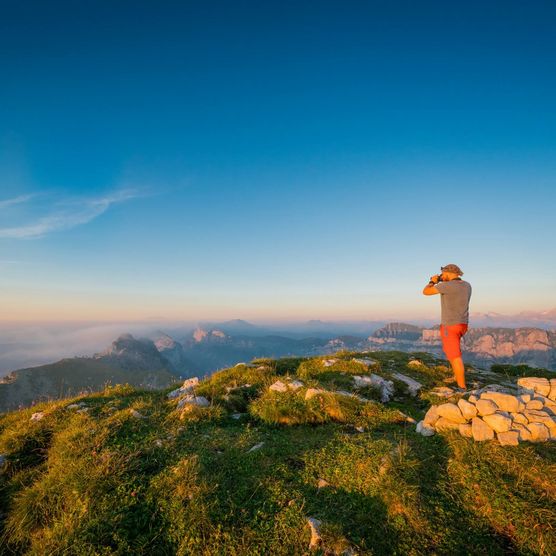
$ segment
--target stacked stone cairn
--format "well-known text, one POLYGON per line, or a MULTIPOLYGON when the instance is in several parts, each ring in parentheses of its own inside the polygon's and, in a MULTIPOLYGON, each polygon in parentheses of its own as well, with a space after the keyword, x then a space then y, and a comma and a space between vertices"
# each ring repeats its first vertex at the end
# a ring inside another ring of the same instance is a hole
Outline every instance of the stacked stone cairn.
POLYGON ((446 403, 431 406, 423 420, 417 424, 416 431, 425 436, 430 436, 438 432, 456 430, 463 436, 478 441, 492 440, 496 438, 501 445, 517 446, 520 441, 543 442, 549 440, 556 440, 556 379, 524 377, 517 380, 517 395, 500 391, 492 385, 463 396, 455 403, 446 403))

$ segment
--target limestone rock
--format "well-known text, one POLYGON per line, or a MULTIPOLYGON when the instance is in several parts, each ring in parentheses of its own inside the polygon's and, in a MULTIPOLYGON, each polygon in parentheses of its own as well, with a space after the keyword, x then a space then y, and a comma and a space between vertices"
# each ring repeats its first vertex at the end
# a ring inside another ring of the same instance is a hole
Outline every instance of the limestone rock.
POLYGON ((410 395, 414 396, 418 396, 419 390, 422 388, 422 384, 412 378, 402 374, 402 373, 397 372, 392 373, 392 377, 406 384, 408 388, 410 395))
POLYGON ((328 482, 320 477, 317 484, 317 488, 319 489, 324 488, 330 486, 329 482, 328 482))
POLYGON ((460 423, 452 421, 452 420, 445 417, 440 417, 435 424, 435 430, 440 431, 459 430, 459 425, 460 423))
POLYGON ((434 426, 434 425, 439 418, 440 416, 438 413, 438 406, 436 405, 432 405, 427 412, 424 417, 423 422, 426 425, 430 427, 434 426))
POLYGON ((457 403, 457 404, 463 416, 466 420, 470 420, 477 415, 477 409, 475 405, 464 399, 460 398, 457 403))
POLYGON ((37 412, 33 413, 30 419, 32 421, 39 421, 45 417, 45 416, 44 412, 37 412))
POLYGON ((542 410, 544 406, 542 402, 543 401, 541 401, 537 399, 534 399, 526 403, 526 409, 529 410, 542 410))
POLYGON ((435 429, 431 426, 428 425, 423 422, 425 421, 419 421, 416 426, 416 432, 426 437, 431 436, 435 434, 435 429))
POLYGON ((476 404, 477 400, 478 402, 479 397, 474 394, 470 394, 472 395, 469 395, 468 400, 471 403, 476 404))
POLYGON ((289 381, 288 385, 290 389, 295 390, 296 390, 304 386, 303 382, 302 382, 298 380, 294 380, 290 382, 289 381))
POLYGON ((230 416, 234 419, 237 420, 241 419, 241 417, 245 414, 241 413, 234 413, 230 416))
POLYGON ((305 400, 309 400, 325 392, 324 390, 316 388, 308 388, 306 391, 305 396, 305 400))
POLYGON ((484 416, 489 415, 494 413, 498 410, 498 406, 491 400, 481 398, 477 401, 476 405, 479 416, 484 416))
POLYGON ((363 365, 366 367, 368 367, 377 363, 376 361, 370 358, 353 358, 352 361, 363 365))
POLYGON ((530 441, 532 437, 531 433, 528 428, 524 425, 520 423, 516 423, 515 420, 512 425, 512 429, 511 430, 517 431, 519 435, 519 440, 524 441, 530 441))
POLYGON ((384 403, 389 402, 394 392, 394 386, 393 381, 387 380, 380 376, 375 374, 370 375, 372 385, 379 388, 381 393, 381 401, 384 403))
POLYGON ((457 404, 451 403, 440 404, 437 408, 438 414, 441 418, 447 419, 455 423, 466 423, 466 418, 462 415, 461 411, 457 404))
POLYGON ((500 433, 506 432, 510 430, 512 423, 512 419, 508 416, 502 414, 498 412, 488 415, 483 416, 483 421, 489 425, 495 432, 500 433))
POLYGON ((513 412, 510 414, 513 420, 514 425, 517 423, 524 425, 527 425, 529 421, 528 420, 526 416, 522 413, 517 413, 513 412))
POLYGON ((311 537, 309 546, 309 550, 317 550, 320 546, 322 542, 322 538, 320 533, 320 529, 322 522, 316 518, 310 517, 306 519, 311 531, 311 537))
POLYGON ((460 424, 459 427, 459 431, 462 437, 463 436, 469 438, 473 438, 472 425, 467 423, 465 424, 460 424))
POLYGON ((283 382, 278 380, 269 387, 270 392, 271 391, 280 392, 286 392, 288 389, 287 385, 283 382))
POLYGON ((66 405, 66 409, 79 409, 80 407, 80 405, 76 403, 74 403, 67 406, 66 405))
POLYGON ((189 405, 196 405, 200 407, 208 407, 210 404, 208 400, 202 396, 188 395, 179 400, 177 407, 180 408, 189 405))
POLYGON ((421 368, 425 366, 420 360, 414 359, 412 360, 411 360, 407 363, 408 367, 417 368, 421 368))
POLYGON ((472 418, 472 433, 474 441, 483 441, 490 440, 494 438, 494 432, 492 428, 479 417, 472 418))
POLYGON ((146 417, 144 416, 136 410, 134 409, 130 409, 129 414, 130 412, 131 416, 137 419, 143 419, 146 417))
POLYGON ((518 398, 512 395, 499 392, 485 392, 481 394, 480 400, 485 399, 494 401, 500 410, 505 411, 511 412, 515 412, 519 410, 519 402, 518 398))
POLYGON ((519 443, 519 432, 509 430, 505 432, 498 432, 497 435, 500 445, 505 446, 517 446, 519 443))
POLYGON ((167 395, 168 399, 175 399, 187 394, 193 393, 195 387, 200 383, 198 377, 193 377, 184 381, 181 387, 171 392, 167 395))
POLYGON ((556 378, 552 378, 554 379, 550 379, 550 390, 547 396, 550 400, 556 401, 556 378))
POLYGON ((531 422, 538 422, 543 423, 552 422, 553 418, 547 412, 540 410, 528 410, 526 409, 523 413, 527 419, 531 422))
POLYGON ((519 397, 520 401, 521 401, 525 404, 527 404, 532 399, 532 395, 530 394, 521 394, 519 397))
POLYGON ((548 440, 550 435, 549 430, 544 424, 535 422, 533 423, 528 423, 527 427, 531 434, 531 442, 543 442, 548 440))
POLYGON ((328 359, 322 360, 322 365, 325 367, 329 367, 334 365, 339 360, 332 358, 334 359, 328 359))
POLYGON ((522 377, 518 379, 517 383, 520 388, 524 390, 528 393, 538 393, 544 396, 548 396, 551 391, 551 384, 547 378, 531 377, 522 377))
POLYGON ((439 397, 449 398, 454 395, 454 391, 452 388, 444 386, 439 386, 439 387, 432 388, 431 393, 439 397))
POLYGON ((248 451, 248 453, 256 451, 260 449, 264 444, 264 442, 259 442, 251 447, 248 451))

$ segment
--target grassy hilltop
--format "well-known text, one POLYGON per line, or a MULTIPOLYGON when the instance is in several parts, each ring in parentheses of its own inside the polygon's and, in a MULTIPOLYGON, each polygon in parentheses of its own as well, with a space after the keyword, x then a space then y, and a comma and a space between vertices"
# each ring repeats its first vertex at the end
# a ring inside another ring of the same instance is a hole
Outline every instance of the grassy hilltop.
MULTIPOLYGON (((181 410, 166 395, 170 389, 152 392, 121 385, 96 394, 42 404, 0 416, 0 454, 5 456, 0 475, 0 554, 158 555, 175 554, 277 555, 308 554, 311 534, 307 518, 320 519, 322 542, 315 554, 556 554, 556 442, 503 447, 494 442, 476 443, 452 431, 426 438, 416 433, 407 416, 419 420, 432 403, 445 402, 430 391, 443 383, 448 369, 431 355, 376 351, 370 354, 339 353, 334 356, 257 361, 218 372, 200 383, 195 393, 210 400, 210 407, 181 410), (369 370, 388 379, 397 371, 424 384, 419 396, 411 396, 404 383, 394 380, 394 398, 384 405, 374 387, 355 388, 353 376, 370 372, 353 357, 370 357, 378 362, 369 370), (297 391, 275 392, 267 388, 277 380, 289 384, 295 379, 304 383, 297 391), (306 388, 326 390, 319 395, 305 400, 306 388), (336 393, 341 390, 352 392, 372 402, 336 393), (411 358, 418 358, 423 365, 407 365, 411 358), (30 420, 37 411, 44 414, 41 420, 30 420), (335 362, 325 367, 322 360, 335 358, 335 362)), ((502 382, 517 374, 544 375, 540 370, 506 366, 494 368, 502 382)), ((478 371, 470 371, 469 378, 484 384, 486 377, 478 371)))

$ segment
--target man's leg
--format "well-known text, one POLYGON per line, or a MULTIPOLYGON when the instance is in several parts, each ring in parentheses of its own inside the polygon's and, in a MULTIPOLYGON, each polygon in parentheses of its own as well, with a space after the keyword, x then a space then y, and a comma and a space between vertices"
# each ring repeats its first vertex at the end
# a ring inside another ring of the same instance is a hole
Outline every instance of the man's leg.
POLYGON ((457 383, 460 388, 466 389, 465 374, 465 369, 463 361, 461 356, 449 360, 453 370, 455 379, 457 383))

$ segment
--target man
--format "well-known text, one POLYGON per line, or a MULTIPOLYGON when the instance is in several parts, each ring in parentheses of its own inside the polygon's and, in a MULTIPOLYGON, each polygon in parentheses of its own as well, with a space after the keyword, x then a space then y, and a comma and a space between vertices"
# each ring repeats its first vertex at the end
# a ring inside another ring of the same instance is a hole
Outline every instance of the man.
POLYGON ((441 274, 432 276, 428 284, 423 290, 423 294, 428 296, 437 294, 441 294, 441 323, 440 328, 443 350, 452 367, 455 379, 460 389, 466 390, 465 370, 461 354, 460 340, 468 330, 469 302, 471 295, 471 285, 460 277, 464 274, 456 264, 449 264, 441 268, 441 274))

